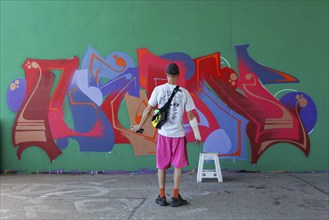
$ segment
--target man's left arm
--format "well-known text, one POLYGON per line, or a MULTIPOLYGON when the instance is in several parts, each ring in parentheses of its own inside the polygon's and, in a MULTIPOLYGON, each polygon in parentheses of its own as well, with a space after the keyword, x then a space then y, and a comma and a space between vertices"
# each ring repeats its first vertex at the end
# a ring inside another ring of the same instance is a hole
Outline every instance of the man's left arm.
POLYGON ((152 111, 154 108, 153 106, 149 105, 144 109, 142 116, 142 118, 139 124, 137 125, 131 125, 130 129, 134 132, 136 132, 141 129, 142 129, 143 126, 146 121, 150 116, 152 111))

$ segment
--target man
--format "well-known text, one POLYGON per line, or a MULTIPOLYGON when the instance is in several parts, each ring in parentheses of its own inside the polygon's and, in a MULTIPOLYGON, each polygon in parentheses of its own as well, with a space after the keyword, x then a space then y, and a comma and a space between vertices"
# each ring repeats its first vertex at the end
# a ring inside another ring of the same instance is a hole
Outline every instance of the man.
MULTIPOLYGON (((194 103, 190 94, 185 88, 179 87, 179 91, 175 95, 171 102, 170 108, 168 114, 167 122, 158 130, 156 154, 156 165, 158 169, 158 179, 160 191, 158 198, 156 199, 156 203, 162 206, 167 205, 165 193, 166 169, 170 168, 171 164, 174 166, 174 186, 172 198, 170 203, 171 207, 175 207, 188 204, 188 202, 181 197, 179 193, 179 189, 182 177, 182 168, 188 165, 188 158, 186 144, 186 137, 183 122, 183 115, 186 110, 188 119, 194 133, 196 145, 200 145, 201 138, 196 119, 192 111, 195 107, 194 103)), ((144 111, 139 125, 132 125, 131 130, 135 132, 141 129, 155 107, 161 108, 168 100, 177 84, 179 73, 179 69, 176 63, 171 63, 166 67, 167 83, 156 87, 153 91, 148 102, 148 105, 144 111)))

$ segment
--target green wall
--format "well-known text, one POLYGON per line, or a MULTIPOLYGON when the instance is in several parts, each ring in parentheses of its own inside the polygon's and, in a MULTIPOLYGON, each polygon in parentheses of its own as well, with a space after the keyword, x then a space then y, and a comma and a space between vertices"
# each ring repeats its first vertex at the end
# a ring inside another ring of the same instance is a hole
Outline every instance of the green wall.
MULTIPOLYGON (((155 159, 154 155, 135 156, 130 144, 117 144, 111 153, 80 152, 77 143, 71 140, 61 156, 50 162, 48 157, 40 148, 32 147, 24 151, 20 160, 16 157, 16 149, 12 143, 12 127, 17 113, 9 110, 6 99, 6 92, 11 81, 16 78, 24 78, 24 71, 21 66, 26 58, 47 59, 61 59, 78 56, 81 61, 84 54, 90 44, 103 57, 114 51, 121 51, 129 55, 138 66, 136 48, 146 48, 156 55, 160 55, 172 52, 183 52, 194 58, 220 51, 237 72, 237 58, 234 45, 249 44, 249 53, 261 63, 288 73, 299 79, 299 83, 291 85, 281 84, 269 85, 265 87, 273 94, 282 89, 289 88, 305 92, 312 98, 317 107, 318 119, 313 132, 309 134, 311 149, 308 156, 288 143, 277 144, 266 151, 255 165, 243 160, 225 159, 221 160, 222 169, 231 170, 268 171, 315 171, 328 170, 328 12, 328 1, 182 1, 44 1, 9 1, 1 0, 1 91, 1 144, 0 149, 1 171, 36 172, 45 172, 50 170, 79 171, 135 171, 155 169, 155 159)), ((197 169, 198 153, 202 150, 191 143, 188 145, 190 165, 186 170, 197 169)), ((124 115, 119 119, 129 127, 124 115)))

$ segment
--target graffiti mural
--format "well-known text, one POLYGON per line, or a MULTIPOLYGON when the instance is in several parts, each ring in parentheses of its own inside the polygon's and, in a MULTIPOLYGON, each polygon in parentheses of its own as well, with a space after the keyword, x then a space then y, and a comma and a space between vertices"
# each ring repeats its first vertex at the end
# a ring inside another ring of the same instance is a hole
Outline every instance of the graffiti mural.
MULTIPOLYGON (((248 159, 246 143, 250 143, 251 163, 256 163, 264 152, 270 147, 281 142, 289 143, 299 148, 307 157, 310 151, 309 135, 315 126, 317 119, 317 109, 311 97, 304 93, 288 88, 271 95, 264 85, 283 83, 302 83, 292 75, 260 64, 249 55, 247 49, 249 45, 236 45, 238 71, 234 70, 219 52, 195 58, 183 53, 176 52, 157 56, 145 48, 137 49, 138 66, 130 56, 122 52, 114 52, 105 57, 100 56, 95 49, 89 46, 81 62, 78 57, 56 60, 26 59, 22 66, 26 77, 14 79, 7 88, 7 106, 17 114, 13 124, 12 133, 13 146, 17 148, 18 160, 26 148, 36 146, 44 150, 52 161, 62 154, 62 150, 68 147, 69 139, 73 139, 79 144, 80 152, 110 152, 118 143, 131 144, 135 156, 155 154, 156 129, 146 122, 143 134, 131 132, 118 116, 123 105, 127 111, 124 116, 130 125, 139 123, 144 109, 147 105, 148 98, 154 87, 166 82, 165 69, 166 65, 173 61, 177 63, 181 71, 178 84, 189 90, 197 107, 195 111, 204 145, 203 151, 216 152, 223 158, 248 159)), ((185 116, 184 120, 188 143, 194 141, 193 133, 185 116)))

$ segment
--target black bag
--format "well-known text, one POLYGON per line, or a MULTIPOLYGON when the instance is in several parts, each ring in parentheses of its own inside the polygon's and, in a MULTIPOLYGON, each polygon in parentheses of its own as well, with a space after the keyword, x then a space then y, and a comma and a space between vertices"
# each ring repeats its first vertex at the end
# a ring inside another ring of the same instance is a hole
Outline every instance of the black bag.
POLYGON ((161 111, 160 109, 156 109, 154 112, 154 116, 152 118, 152 123, 153 127, 160 129, 161 129, 162 125, 165 124, 165 123, 167 119, 167 112, 165 111, 161 111))
POLYGON ((174 96, 177 92, 179 90, 179 86, 177 85, 171 95, 169 99, 165 105, 162 108, 154 110, 154 114, 152 118, 152 123, 153 127, 160 129, 167 121, 168 112, 170 105, 171 102, 174 96))

